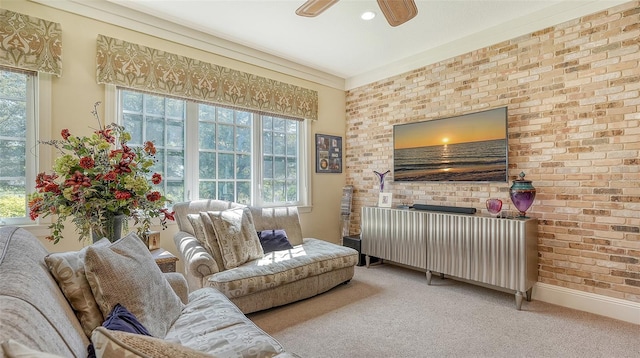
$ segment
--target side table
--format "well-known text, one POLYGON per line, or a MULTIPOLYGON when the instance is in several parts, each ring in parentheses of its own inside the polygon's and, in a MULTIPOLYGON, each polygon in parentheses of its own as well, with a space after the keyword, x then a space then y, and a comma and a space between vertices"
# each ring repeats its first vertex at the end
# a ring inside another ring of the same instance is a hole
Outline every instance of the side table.
POLYGON ((158 248, 150 251, 157 264, 161 271, 165 273, 170 272, 176 272, 176 263, 179 259, 177 257, 168 251, 162 248, 158 248))

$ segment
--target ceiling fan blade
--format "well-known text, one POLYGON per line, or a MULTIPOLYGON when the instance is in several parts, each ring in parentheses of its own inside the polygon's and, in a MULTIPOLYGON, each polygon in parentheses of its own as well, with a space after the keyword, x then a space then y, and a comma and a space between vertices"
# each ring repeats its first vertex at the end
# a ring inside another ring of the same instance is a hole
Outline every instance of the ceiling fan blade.
POLYGON ((296 14, 300 16, 310 17, 314 17, 320 14, 340 0, 308 0, 296 10, 296 14))
POLYGON ((406 22, 416 16, 418 11, 414 0, 377 0, 379 6, 382 12, 390 25, 394 27, 402 24, 406 22))

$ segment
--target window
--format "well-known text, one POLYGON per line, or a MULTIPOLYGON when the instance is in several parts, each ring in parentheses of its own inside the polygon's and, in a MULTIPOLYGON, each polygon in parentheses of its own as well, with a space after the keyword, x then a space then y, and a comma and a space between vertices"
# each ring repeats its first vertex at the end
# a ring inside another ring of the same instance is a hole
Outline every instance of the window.
POLYGON ((158 150, 156 171, 163 174, 163 191, 172 202, 197 199, 219 199, 254 205, 268 206, 287 205, 305 205, 307 201, 304 188, 304 167, 300 161, 306 130, 304 122, 294 120, 262 115, 250 112, 127 90, 118 89, 120 109, 123 124, 132 135, 131 145, 141 145, 148 140, 154 141, 158 150))
POLYGON ((36 73, 17 71, 6 68, 0 67, 0 221, 0 225, 14 225, 31 223, 28 213, 27 202, 29 194, 33 191, 36 166, 36 156, 33 151, 35 147, 35 113, 34 109, 36 73))

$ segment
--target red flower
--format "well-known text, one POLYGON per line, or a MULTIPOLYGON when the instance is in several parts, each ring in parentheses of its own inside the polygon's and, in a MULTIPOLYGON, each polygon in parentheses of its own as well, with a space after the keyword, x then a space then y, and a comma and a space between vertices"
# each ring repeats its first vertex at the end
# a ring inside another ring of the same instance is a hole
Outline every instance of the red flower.
POLYGON ((126 200, 130 198, 132 196, 130 192, 124 191, 120 191, 116 190, 115 193, 115 198, 119 200, 126 200))
POLYGON ((111 171, 104 175, 103 179, 106 181, 115 181, 117 178, 117 174, 113 171, 111 171))
POLYGON ((67 140, 70 135, 70 133, 68 129, 64 129, 61 131, 61 135, 64 140, 67 140))
POLYGON ((86 187, 90 187, 91 183, 90 178, 89 178, 80 172, 79 171, 75 171, 75 172, 70 178, 66 180, 64 184, 67 186, 72 186, 74 189, 74 191, 77 191, 80 186, 86 187))
POLYGON ((164 208, 160 209, 160 210, 164 215, 167 220, 175 221, 174 213, 175 215, 175 212, 169 212, 168 209, 164 208))
POLYGON ((90 169, 94 167, 95 166, 95 162, 93 158, 89 157, 84 157, 80 159, 80 166, 85 169, 90 169))
POLYGON ((108 143, 114 144, 115 142, 115 137, 112 135, 111 134, 112 130, 110 129, 104 129, 106 130, 101 130, 94 132, 96 133, 103 137, 108 143))
POLYGON ((56 183, 50 182, 45 186, 43 191, 46 192, 59 193, 57 194, 61 193, 61 191, 59 187, 56 183))
POLYGON ((156 149, 153 142, 149 141, 147 141, 146 143, 145 141, 144 151, 147 153, 151 155, 155 155, 156 153, 156 149))
POLYGON ((38 174, 35 180, 36 182, 36 188, 41 188, 45 187, 54 181, 54 180, 59 177, 55 174, 51 175, 46 174, 43 172, 38 174))
POLYGON ((162 181, 162 177, 161 174, 157 173, 154 173, 152 176, 151 180, 153 184, 158 185, 162 181))
POLYGON ((160 199, 161 199, 161 195, 158 191, 154 191, 147 194, 147 200, 151 201, 152 202, 156 201, 160 199))
POLYGON ((30 211, 29 215, 30 215, 31 220, 35 220, 39 215, 39 211, 41 210, 43 198, 39 197, 33 198, 35 199, 30 200, 28 204, 30 211))
POLYGON ((52 236, 46 236, 45 239, 49 241, 54 241, 54 237, 52 236))

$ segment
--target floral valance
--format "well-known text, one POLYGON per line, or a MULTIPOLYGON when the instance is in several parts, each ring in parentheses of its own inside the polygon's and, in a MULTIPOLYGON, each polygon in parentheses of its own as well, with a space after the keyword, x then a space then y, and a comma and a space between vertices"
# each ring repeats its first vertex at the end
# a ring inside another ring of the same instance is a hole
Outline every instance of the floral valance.
POLYGON ((60 24, 0 8, 0 64, 27 70, 49 73, 60 76, 62 72, 62 41, 60 24))
POLYGON ((134 89, 235 107, 291 118, 304 118, 316 120, 318 111, 318 95, 316 91, 303 88, 270 79, 208 63, 182 56, 108 37, 100 34, 97 41, 97 82, 122 86, 134 89))

